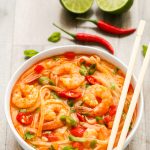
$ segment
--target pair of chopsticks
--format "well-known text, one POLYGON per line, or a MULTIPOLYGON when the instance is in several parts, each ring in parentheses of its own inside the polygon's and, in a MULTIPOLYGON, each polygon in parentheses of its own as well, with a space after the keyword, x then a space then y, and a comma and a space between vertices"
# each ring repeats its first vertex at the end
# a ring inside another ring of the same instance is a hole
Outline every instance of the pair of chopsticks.
MULTIPOLYGON (((107 150, 112 150, 114 145, 115 140, 119 125, 123 110, 127 94, 131 79, 133 73, 133 69, 136 61, 139 45, 140 45, 141 37, 143 33, 145 25, 145 21, 143 20, 141 20, 137 30, 137 33, 130 60, 124 83, 123 88, 118 106, 118 107, 113 125, 112 131, 110 137, 108 145, 107 150)), ((141 88, 144 78, 149 62, 150 58, 150 43, 149 43, 147 52, 141 68, 139 76, 134 92, 126 117, 122 131, 120 137, 117 147, 116 146, 115 150, 122 150, 124 145, 125 139, 126 139, 129 128, 132 118, 136 105, 140 92, 141 88)))

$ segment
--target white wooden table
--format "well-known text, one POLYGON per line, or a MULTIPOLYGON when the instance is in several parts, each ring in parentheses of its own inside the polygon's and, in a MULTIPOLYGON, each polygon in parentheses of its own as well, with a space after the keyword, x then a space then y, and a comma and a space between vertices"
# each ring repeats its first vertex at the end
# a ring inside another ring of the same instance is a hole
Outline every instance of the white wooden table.
MULTIPOLYGON (((133 41, 135 37, 135 34, 129 36, 123 37, 115 37, 106 35, 98 31, 94 27, 91 23, 80 23, 74 20, 74 17, 67 13, 61 6, 58 0, 0 0, 0 150, 20 150, 21 148, 17 143, 13 136, 7 123, 5 118, 4 111, 4 94, 6 86, 10 78, 13 73, 24 61, 23 51, 26 49, 35 49, 41 51, 49 47, 61 45, 78 44, 70 40, 68 40, 68 36, 63 34, 61 41, 55 44, 47 42, 47 39, 50 33, 54 31, 59 31, 52 25, 53 21, 69 30, 76 31, 81 31, 85 32, 98 34, 104 37, 110 41, 116 50, 115 55, 127 64, 128 64, 132 46, 133 46, 133 41)), ((121 16, 116 17, 112 17, 105 15, 97 8, 96 4, 94 4, 92 10, 87 14, 83 16, 85 17, 102 18, 113 23, 113 24, 124 27, 136 27, 138 23, 141 18, 146 20, 147 24, 143 38, 142 43, 148 43, 148 40, 150 40, 150 11, 149 7, 150 1, 148 0, 135 0, 134 5, 130 11, 126 13, 121 16)), ((130 144, 126 150, 150 150, 150 132, 149 128, 150 124, 150 115, 149 111, 150 105, 150 90, 150 78, 149 80, 150 73, 150 69, 149 69, 145 78, 144 85, 144 99, 145 103, 144 114, 139 128, 133 140, 130 144)), ((138 76, 139 69, 143 60, 141 53, 139 51, 139 56, 136 67, 135 72, 138 76)), ((99 46, 95 46, 101 49, 103 49, 99 46)))

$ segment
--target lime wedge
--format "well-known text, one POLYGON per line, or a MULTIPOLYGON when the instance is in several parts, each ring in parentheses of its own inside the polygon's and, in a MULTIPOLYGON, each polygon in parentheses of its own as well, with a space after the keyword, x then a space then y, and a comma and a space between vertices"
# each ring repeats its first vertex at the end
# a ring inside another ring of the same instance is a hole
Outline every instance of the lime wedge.
POLYGON ((102 11, 112 14, 120 14, 126 11, 132 6, 133 2, 133 0, 96 0, 99 7, 102 11))
POLYGON ((61 3, 65 9, 73 13, 77 14, 81 14, 87 12, 91 7, 93 3, 93 0, 60 0, 61 3))

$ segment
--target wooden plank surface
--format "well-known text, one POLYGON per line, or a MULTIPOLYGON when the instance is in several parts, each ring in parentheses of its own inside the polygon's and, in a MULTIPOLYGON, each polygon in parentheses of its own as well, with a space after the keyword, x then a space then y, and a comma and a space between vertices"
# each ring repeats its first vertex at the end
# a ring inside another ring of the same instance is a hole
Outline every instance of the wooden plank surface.
MULTIPOLYGON (((0 0, 0 73, 0 87, 1 91, 0 104, 0 150, 20 150, 21 148, 16 141, 13 136, 6 122, 4 111, 4 94, 6 86, 10 77, 17 68, 25 61, 23 55, 24 49, 37 49, 39 52, 49 47, 61 45, 76 44, 81 44, 72 41, 67 35, 63 34, 61 41, 55 44, 47 41, 48 36, 55 31, 59 31, 51 24, 54 22, 73 32, 79 31, 86 32, 94 34, 99 34, 107 39, 111 42, 113 46, 116 50, 115 55, 127 64, 128 64, 135 34, 125 37, 109 36, 97 30, 93 24, 89 23, 81 23, 75 20, 73 15, 68 14, 61 6, 58 0, 43 0, 45 1, 37 0, 0 0)), ((98 9, 96 4, 93 5, 92 10, 83 16, 97 18, 106 20, 116 25, 124 27, 137 26, 139 20, 143 18, 147 21, 147 25, 145 31, 142 43, 147 43, 150 39, 150 29, 149 31, 150 23, 150 17, 149 0, 145 0, 144 2, 140 0, 135 0, 134 4, 131 10, 127 12, 120 16, 114 17, 104 14, 98 9)), ((150 85, 150 69, 149 67, 144 83, 143 87, 144 91, 144 97, 145 105, 143 117, 138 130, 134 138, 126 150, 150 150, 150 132, 149 128, 150 124, 150 114, 149 110, 150 106, 150 100, 149 102, 150 92, 149 93, 150 85)), ((139 71, 143 58, 140 52, 135 70, 135 74, 138 75, 139 71)), ((85 45, 93 46, 98 48, 103 49, 103 48, 97 45, 96 46, 86 43, 85 45)))

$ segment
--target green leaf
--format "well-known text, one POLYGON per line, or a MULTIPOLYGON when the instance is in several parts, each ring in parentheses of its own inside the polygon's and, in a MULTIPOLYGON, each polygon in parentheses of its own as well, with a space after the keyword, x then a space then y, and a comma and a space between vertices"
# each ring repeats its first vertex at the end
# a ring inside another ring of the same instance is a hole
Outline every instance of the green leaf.
POLYGON ((29 131, 25 133, 24 138, 25 139, 29 140, 35 137, 35 135, 30 133, 29 131))
POLYGON ((92 64, 89 69, 88 72, 89 75, 93 75, 96 70, 96 64, 92 64))
POLYGON ((88 71, 86 67, 85 67, 82 63, 81 68, 79 71, 80 74, 84 76, 86 76, 88 73, 88 71))
POLYGON ((26 58, 30 58, 34 56, 39 53, 40 52, 38 52, 35 50, 30 49, 28 50, 24 50, 24 55, 26 58))
POLYGON ((90 144, 90 146, 93 150, 96 146, 97 142, 96 140, 92 140, 90 144))
POLYGON ((72 99, 68 99, 70 100, 67 100, 67 104, 71 107, 75 106, 74 105, 74 101, 72 99))
POLYGON ((70 135, 69 138, 70 141, 81 142, 85 142, 87 141, 83 138, 81 138, 70 135))
POLYGON ((117 74, 120 69, 117 67, 115 67, 114 70, 114 74, 117 74))
POLYGON ((145 57, 148 47, 147 45, 143 45, 142 48, 143 48, 142 53, 144 57, 145 57))
POLYGON ((48 39, 49 42, 54 42, 54 43, 59 41, 61 38, 61 33, 59 32, 56 32, 52 33, 48 39))
POLYGON ((19 112, 27 112, 27 109, 20 109, 19 112))

